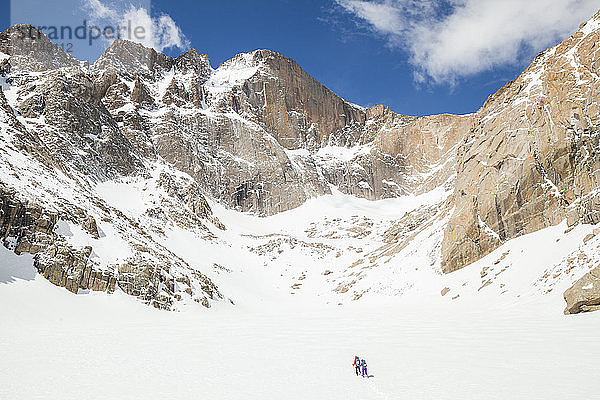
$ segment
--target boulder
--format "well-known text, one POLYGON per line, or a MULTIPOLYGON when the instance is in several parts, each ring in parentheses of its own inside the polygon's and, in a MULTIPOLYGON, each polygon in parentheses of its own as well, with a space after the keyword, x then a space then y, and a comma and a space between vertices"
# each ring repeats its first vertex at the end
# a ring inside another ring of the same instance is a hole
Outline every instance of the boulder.
POLYGON ((600 309, 600 266, 587 273, 581 278, 573 284, 573 286, 564 292, 564 298, 567 304, 567 305, 564 311, 565 314, 574 314, 598 310, 600 309))

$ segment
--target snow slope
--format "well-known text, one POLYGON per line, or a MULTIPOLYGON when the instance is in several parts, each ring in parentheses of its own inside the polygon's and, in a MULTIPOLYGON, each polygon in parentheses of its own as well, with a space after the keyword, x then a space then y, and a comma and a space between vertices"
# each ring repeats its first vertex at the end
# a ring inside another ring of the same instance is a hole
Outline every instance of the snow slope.
MULTIPOLYGON (((448 194, 441 187, 426 194, 375 201, 370 201, 343 194, 332 188, 333 194, 312 199, 296 209, 265 218, 230 211, 216 204, 211 205, 216 215, 229 228, 223 232, 214 232, 231 251, 224 252, 199 247, 195 255, 191 249, 185 258, 191 261, 201 255, 205 258, 215 254, 214 262, 230 267, 231 273, 210 276, 230 299, 244 298, 243 304, 254 304, 253 300, 276 299, 284 304, 292 297, 303 304, 345 304, 356 301, 368 304, 378 304, 389 301, 442 303, 497 304, 499 308, 506 304, 520 303, 546 296, 551 297, 557 312, 563 309, 562 292, 594 265, 590 260, 598 260, 599 237, 584 244, 583 239, 594 231, 594 226, 582 224, 568 230, 565 223, 514 239, 467 268, 448 274, 441 274, 439 252, 445 219, 435 208, 444 202, 448 194), (405 215, 422 212, 433 207, 435 211, 426 213, 418 228, 409 226, 409 235, 388 239, 388 231, 398 227, 406 229, 405 215), (239 286, 243 293, 228 288, 237 281, 236 272, 245 283, 239 286), (260 275, 260 292, 247 280, 260 275), (445 288, 450 290, 443 298, 440 292, 445 288)), ((181 240, 174 234, 172 243, 180 242, 181 254, 191 239, 181 240)))
MULTIPOLYGON (((600 360, 600 345, 596 339, 600 313, 565 317, 539 298, 532 303, 509 306, 499 311, 474 304, 433 305, 422 301, 419 308, 399 304, 393 300, 367 306, 356 302, 351 306, 290 306, 285 309, 213 308, 209 311, 198 308, 179 313, 156 311, 127 296, 117 293, 112 296, 96 293, 81 297, 58 289, 39 276, 32 281, 18 279, 10 284, 0 284, 0 319, 2 326, 0 333, 0 398, 125 399, 203 398, 208 399, 399 399, 541 399, 590 398, 598 390, 595 366, 600 360), (367 359, 372 378, 356 378, 351 364, 355 353, 367 359)), ((2 248, 2 269, 18 258, 2 248)))

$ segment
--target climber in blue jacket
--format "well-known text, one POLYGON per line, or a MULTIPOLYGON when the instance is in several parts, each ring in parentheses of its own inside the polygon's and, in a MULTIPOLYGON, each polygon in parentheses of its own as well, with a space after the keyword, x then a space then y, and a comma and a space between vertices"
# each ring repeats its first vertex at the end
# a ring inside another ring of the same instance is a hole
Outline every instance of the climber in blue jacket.
POLYGON ((367 363, 366 360, 363 359, 360 364, 362 368, 362 376, 365 377, 365 375, 368 379, 369 375, 368 377, 367 367, 367 363))

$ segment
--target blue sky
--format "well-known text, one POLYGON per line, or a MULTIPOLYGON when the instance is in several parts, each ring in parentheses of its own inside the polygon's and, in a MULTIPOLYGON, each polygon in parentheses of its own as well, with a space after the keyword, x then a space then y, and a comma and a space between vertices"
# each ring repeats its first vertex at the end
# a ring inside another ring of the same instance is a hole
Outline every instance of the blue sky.
MULTIPOLYGON (((238 53, 263 48, 275 50, 295 60, 310 74, 326 86, 348 100, 366 106, 381 103, 402 114, 421 115, 444 113, 466 113, 476 111, 487 97, 508 81, 515 78, 538 52, 568 36, 600 6, 600 1, 582 0, 426 0, 304 0, 250 1, 233 0, 211 1, 136 0, 135 7, 150 8, 150 14, 156 24, 161 14, 168 23, 166 37, 175 28, 180 35, 174 40, 170 37, 153 46, 175 56, 189 46, 209 55, 214 67, 238 53)), ((12 22, 8 12, 2 12, 2 31, 12 23, 31 19, 34 25, 43 24, 52 16, 60 21, 66 19, 75 25, 91 11, 74 3, 99 2, 122 16, 123 2, 110 3, 106 0, 57 0, 47 11, 38 0, 14 0, 12 22)), ((108 43, 97 40, 92 47, 79 46, 74 56, 94 59, 108 43)), ((9 1, 2 0, 3 10, 9 9, 9 1)))

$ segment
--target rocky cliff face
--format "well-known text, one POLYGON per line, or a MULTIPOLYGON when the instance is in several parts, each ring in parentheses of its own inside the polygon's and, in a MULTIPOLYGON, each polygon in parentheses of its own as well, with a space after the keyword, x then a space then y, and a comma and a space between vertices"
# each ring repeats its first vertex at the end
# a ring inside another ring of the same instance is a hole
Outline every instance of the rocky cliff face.
POLYGON ((220 66, 216 76, 209 84, 208 89, 217 99, 219 94, 219 86, 223 84, 222 76, 227 76, 232 69, 239 69, 240 65, 254 73, 239 86, 235 86, 223 99, 236 113, 249 115, 287 150, 304 149, 314 150, 329 144, 348 146, 354 145, 359 141, 366 118, 365 110, 343 100, 307 74, 295 61, 269 50, 258 50, 251 53, 239 55, 220 66))
MULTIPOLYGON (((345 192, 372 199, 398 196, 412 190, 419 173, 425 173, 440 159, 438 139, 435 127, 422 135, 419 126, 426 125, 421 119, 404 117, 379 108, 369 111, 345 101, 312 78, 293 61, 272 51, 260 50, 236 56, 213 71, 207 58, 191 50, 175 60, 125 40, 113 43, 93 66, 90 75, 97 95, 119 124, 131 142, 143 156, 159 156, 193 177, 213 197, 238 210, 268 215, 297 207, 311 197, 329 193, 329 185, 337 186, 345 192), (407 132, 396 136, 394 128, 405 125, 407 132), (413 153, 413 144, 419 146, 419 153, 413 153), (411 169, 418 162, 418 169, 411 169)), ((436 120, 455 136, 463 129, 455 124, 461 117, 447 116, 436 120)), ((452 136, 444 133, 439 140, 445 141, 452 136)))
POLYGON ((491 96, 473 118, 473 126, 463 140, 458 150, 457 179, 451 202, 454 212, 445 231, 442 253, 442 267, 445 272, 451 272, 481 258, 502 243, 512 238, 556 224, 570 215, 570 224, 580 221, 597 223, 598 219, 598 203, 595 199, 598 186, 598 125, 600 116, 598 106, 598 56, 599 24, 597 15, 577 32, 564 42, 539 54, 525 72, 491 96))

